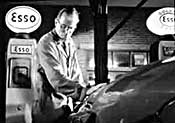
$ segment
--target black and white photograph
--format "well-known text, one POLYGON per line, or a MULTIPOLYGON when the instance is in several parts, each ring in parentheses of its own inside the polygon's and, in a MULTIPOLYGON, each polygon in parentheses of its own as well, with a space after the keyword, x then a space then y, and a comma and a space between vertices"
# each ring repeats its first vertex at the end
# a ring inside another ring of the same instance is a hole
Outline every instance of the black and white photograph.
POLYGON ((0 123, 175 123, 175 5, 174 0, 2 0, 0 3, 0 123))

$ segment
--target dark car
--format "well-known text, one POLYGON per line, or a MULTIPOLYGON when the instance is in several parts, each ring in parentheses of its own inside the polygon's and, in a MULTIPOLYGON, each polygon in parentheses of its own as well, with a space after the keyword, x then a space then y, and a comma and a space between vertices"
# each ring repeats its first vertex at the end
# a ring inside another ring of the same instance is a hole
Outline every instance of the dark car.
POLYGON ((88 99, 84 102, 83 107, 79 109, 78 113, 71 115, 71 123, 175 123, 175 57, 161 61, 154 62, 148 65, 140 67, 132 71, 127 74, 121 76, 114 81, 109 84, 104 86, 99 89, 94 93, 88 97, 88 99))

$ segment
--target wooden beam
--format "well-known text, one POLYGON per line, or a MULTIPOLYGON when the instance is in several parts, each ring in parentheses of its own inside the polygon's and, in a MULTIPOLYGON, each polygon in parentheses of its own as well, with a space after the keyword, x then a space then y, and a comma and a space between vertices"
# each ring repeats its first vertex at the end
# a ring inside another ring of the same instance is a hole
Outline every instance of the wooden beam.
POLYGON ((88 4, 88 1, 83 1, 75 0, 77 1, 65 0, 24 0, 22 1, 16 0, 12 1, 7 2, 11 5, 15 4, 20 5, 28 4, 29 5, 45 5, 60 6, 78 6, 76 5, 81 6, 88 6, 89 2, 88 4))
POLYGON ((107 41, 111 38, 112 38, 113 35, 121 28, 122 28, 122 27, 133 15, 141 6, 145 4, 148 0, 143 0, 135 7, 136 8, 132 10, 120 23, 109 33, 107 37, 107 41))

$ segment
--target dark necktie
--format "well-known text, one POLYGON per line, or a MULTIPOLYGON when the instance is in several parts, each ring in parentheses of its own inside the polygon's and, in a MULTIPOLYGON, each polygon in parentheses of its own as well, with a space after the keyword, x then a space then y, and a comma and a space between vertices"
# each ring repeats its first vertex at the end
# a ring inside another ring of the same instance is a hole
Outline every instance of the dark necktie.
POLYGON ((62 45, 62 46, 64 50, 66 53, 67 55, 66 45, 64 41, 62 45))
POLYGON ((68 68, 69 66, 69 59, 70 57, 68 51, 67 53, 66 44, 64 41, 62 44, 62 46, 64 50, 67 55, 67 64, 66 62, 67 66, 68 68))

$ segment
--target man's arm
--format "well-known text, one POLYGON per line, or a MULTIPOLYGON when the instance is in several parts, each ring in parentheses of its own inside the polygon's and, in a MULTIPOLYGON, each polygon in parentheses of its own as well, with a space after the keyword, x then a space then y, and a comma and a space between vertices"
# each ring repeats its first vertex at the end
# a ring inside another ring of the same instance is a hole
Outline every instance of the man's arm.
POLYGON ((55 44, 52 42, 46 43, 42 42, 38 44, 38 46, 37 50, 38 56, 40 63, 43 68, 48 79, 48 80, 52 86, 55 90, 68 96, 75 97, 77 96, 77 91, 80 87, 80 84, 79 86, 78 81, 73 81, 66 77, 63 72, 62 69, 60 61, 58 59, 58 55, 56 49, 57 51, 55 44))

